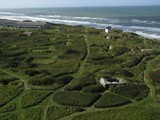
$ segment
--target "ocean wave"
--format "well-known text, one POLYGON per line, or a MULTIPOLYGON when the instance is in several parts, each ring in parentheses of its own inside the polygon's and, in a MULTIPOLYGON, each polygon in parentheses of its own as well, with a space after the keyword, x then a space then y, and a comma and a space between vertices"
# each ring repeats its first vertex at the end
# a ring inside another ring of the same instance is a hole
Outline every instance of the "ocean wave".
POLYGON ((135 26, 127 26, 129 27, 128 28, 133 29, 137 30, 135 29, 139 30, 143 30, 153 32, 160 32, 160 28, 149 27, 145 27, 135 26))
POLYGON ((136 19, 132 19, 132 22, 137 23, 149 23, 149 21, 143 21, 136 19))
POLYGON ((142 20, 136 19, 132 19, 133 24, 134 23, 143 24, 160 24, 159 22, 153 21, 142 20))
POLYGON ((15 13, 7 12, 0 12, 1 15, 15 15, 15 13))
POLYGON ((154 39, 160 39, 160 35, 154 34, 145 33, 141 31, 137 31, 134 33, 136 33, 144 37, 154 39))
POLYGON ((9 12, 0 12, 0 15, 4 15, 2 16, 7 15, 5 16, 12 15, 21 16, 25 14, 21 14, 9 12))

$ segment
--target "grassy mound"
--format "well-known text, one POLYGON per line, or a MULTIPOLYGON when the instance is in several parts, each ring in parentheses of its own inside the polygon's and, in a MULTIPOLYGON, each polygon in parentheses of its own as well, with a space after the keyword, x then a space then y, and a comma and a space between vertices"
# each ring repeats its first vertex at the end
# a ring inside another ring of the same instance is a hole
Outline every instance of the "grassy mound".
POLYGON ((150 78, 154 81, 152 82, 159 83, 160 83, 160 70, 155 70, 157 71, 154 71, 150 73, 150 78))
POLYGON ((40 103, 47 97, 51 94, 51 92, 47 92, 37 91, 29 91, 25 92, 25 93, 22 97, 22 106, 23 108, 31 106, 36 105, 39 103, 40 103))
POLYGON ((76 112, 81 112, 82 110, 82 109, 74 107, 59 107, 51 106, 48 108, 47 115, 47 120, 56 120, 64 117, 72 114, 76 112))
POLYGON ((95 105, 96 108, 101 108, 114 107, 124 105, 131 102, 131 101, 123 97, 115 95, 111 93, 106 93, 105 95, 100 98, 102 99, 99 99, 97 103, 95 105))
POLYGON ((88 107, 94 103, 100 96, 99 94, 88 93, 72 92, 59 92, 55 94, 53 98, 53 100, 59 104, 71 106, 77 106, 84 107, 88 107))
POLYGON ((117 94, 127 97, 132 98, 130 99, 140 100, 147 96, 149 93, 149 88, 148 87, 144 85, 139 85, 129 84, 127 85, 121 85, 111 88, 111 91, 117 94))
POLYGON ((25 110, 24 114, 25 120, 40 120, 42 118, 43 112, 43 108, 42 107, 38 107, 38 108, 29 109, 25 110))

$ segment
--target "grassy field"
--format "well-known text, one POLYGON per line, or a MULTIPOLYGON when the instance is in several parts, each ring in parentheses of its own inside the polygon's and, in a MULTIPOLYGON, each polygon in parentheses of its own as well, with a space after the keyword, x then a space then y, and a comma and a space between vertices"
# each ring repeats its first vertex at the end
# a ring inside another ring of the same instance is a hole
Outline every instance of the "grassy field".
POLYGON ((124 32, 120 30, 113 29, 111 33, 107 34, 103 30, 80 26, 53 25, 52 28, 39 30, 31 29, 22 29, 12 30, 4 28, 0 29, 0 97, 0 120, 107 120, 159 120, 160 116, 159 112, 160 110, 160 61, 160 42, 157 40, 153 40, 145 38, 133 33, 124 32), (128 84, 122 85, 109 85, 104 88, 99 82, 100 77, 124 78, 128 84), (31 36, 24 35, 25 30, 26 31, 32 32, 31 36), (147 51, 143 51, 143 49, 150 49, 147 51), (108 35, 110 39, 106 39, 108 35), (143 74, 145 70, 146 75, 143 74))

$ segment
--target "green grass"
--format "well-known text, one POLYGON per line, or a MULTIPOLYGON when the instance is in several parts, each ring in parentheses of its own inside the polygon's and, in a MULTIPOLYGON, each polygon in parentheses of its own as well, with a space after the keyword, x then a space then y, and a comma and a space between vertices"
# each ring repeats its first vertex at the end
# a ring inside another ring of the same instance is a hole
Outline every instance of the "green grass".
POLYGON ((85 113, 84 114, 78 115, 70 119, 71 120, 98 120, 96 119, 103 120, 159 120, 160 114, 160 113, 159 109, 154 108, 156 109, 141 107, 137 107, 131 106, 129 107, 117 108, 105 110, 101 111, 85 113))

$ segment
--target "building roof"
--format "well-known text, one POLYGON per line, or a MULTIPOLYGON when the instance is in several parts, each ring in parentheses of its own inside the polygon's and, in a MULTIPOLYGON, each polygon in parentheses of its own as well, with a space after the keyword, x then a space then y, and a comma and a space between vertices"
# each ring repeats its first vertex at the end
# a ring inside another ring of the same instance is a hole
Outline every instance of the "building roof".
POLYGON ((105 28, 107 29, 111 29, 113 27, 109 26, 107 27, 105 28))
POLYGON ((29 21, 25 22, 24 21, 22 22, 17 22, 17 26, 43 26, 47 24, 47 22, 40 22, 42 21, 34 22, 27 22, 29 21))
POLYGON ((11 24, 16 24, 18 22, 13 20, 0 19, 0 23, 1 25, 5 25, 6 23, 6 25, 11 24))

